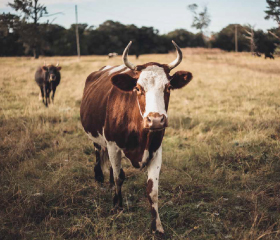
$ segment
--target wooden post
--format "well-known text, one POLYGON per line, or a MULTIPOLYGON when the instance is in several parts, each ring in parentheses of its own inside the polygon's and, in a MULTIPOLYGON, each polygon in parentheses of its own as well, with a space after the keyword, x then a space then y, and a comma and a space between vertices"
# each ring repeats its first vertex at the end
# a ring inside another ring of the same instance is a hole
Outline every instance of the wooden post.
POLYGON ((245 32, 249 35, 244 37, 247 38, 249 41, 250 39, 250 49, 252 54, 254 55, 255 52, 257 48, 255 44, 254 35, 254 30, 252 26, 250 26, 251 30, 251 32, 250 32, 245 29, 245 32))
POLYGON ((238 42, 237 29, 237 23, 235 26, 235 52, 238 52, 238 42))
POLYGON ((251 30, 251 53, 253 53, 255 49, 254 44, 255 46, 254 41, 254 32, 252 27, 251 30))

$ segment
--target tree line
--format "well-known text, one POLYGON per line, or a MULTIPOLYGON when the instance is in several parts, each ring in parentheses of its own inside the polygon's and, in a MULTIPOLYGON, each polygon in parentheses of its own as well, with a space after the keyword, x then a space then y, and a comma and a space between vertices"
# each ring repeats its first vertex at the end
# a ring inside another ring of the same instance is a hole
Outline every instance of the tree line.
MULTIPOLYGON (((191 47, 205 47, 206 45, 202 33, 194 34, 185 30, 177 30, 161 36, 156 28, 150 27, 143 27, 139 28, 134 25, 126 25, 109 20, 101 24, 96 28, 92 27, 87 24, 78 24, 78 28, 80 40, 81 55, 102 55, 114 52, 121 54, 129 41, 133 40, 133 47, 129 53, 139 55, 147 53, 166 53, 173 48, 171 42, 172 39, 178 43, 182 47, 190 46, 191 47)), ((10 14, 2 14, 0 17, 0 56, 15 56, 34 55, 33 45, 38 49, 40 55, 45 55, 49 56, 58 55, 77 55, 76 35, 75 30, 77 24, 73 24, 68 29, 56 24, 39 24, 35 33, 28 36, 28 43, 23 37, 22 33, 26 33, 25 29, 32 23, 25 23, 24 29, 17 24, 17 17, 10 14), (3 18, 9 21, 2 21, 3 18)))
MULTIPOLYGON (((167 53, 174 48, 171 43, 172 39, 181 47, 198 47, 219 48, 228 51, 235 51, 235 24, 230 24, 217 33, 212 34, 211 37, 206 37, 202 30, 209 25, 210 21, 206 7, 202 13, 196 13, 197 5, 193 4, 188 6, 195 16, 193 26, 202 31, 195 34, 184 29, 177 29, 166 34, 161 35, 158 30, 152 27, 138 27, 134 25, 125 25, 119 22, 108 20, 96 27, 84 23, 78 24, 78 28, 80 40, 81 55, 103 55, 113 52, 121 54, 124 48, 131 39, 133 43, 130 53, 138 56, 142 54, 155 53, 167 53)), ((34 56, 36 59, 40 55, 52 56, 57 55, 64 56, 77 55, 76 38, 76 25, 72 24, 68 29, 56 24, 48 23, 39 23, 40 18, 48 15, 47 8, 43 5, 39 4, 39 0, 14 0, 14 2, 9 4, 12 8, 21 13, 19 15, 7 13, 0 14, 0 56, 34 56)), ((268 52, 273 53, 280 42, 275 36, 280 36, 280 32, 279 28, 274 28, 267 32, 260 30, 253 30, 254 36, 255 51, 262 53, 268 52)), ((237 25, 237 29, 238 51, 251 51, 250 42, 246 36, 247 32, 252 29, 248 26, 237 25)), ((274 4, 273 8, 267 11, 268 16, 275 17, 274 4)))

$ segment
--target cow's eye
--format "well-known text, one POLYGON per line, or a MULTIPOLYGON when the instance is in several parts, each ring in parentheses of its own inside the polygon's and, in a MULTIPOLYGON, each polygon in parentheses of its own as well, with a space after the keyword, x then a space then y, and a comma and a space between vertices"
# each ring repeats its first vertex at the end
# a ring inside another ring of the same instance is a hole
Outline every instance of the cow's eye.
POLYGON ((170 85, 168 85, 167 88, 167 92, 170 92, 171 88, 172 89, 174 88, 170 85))
POLYGON ((137 94, 141 94, 141 92, 140 88, 136 86, 134 89, 135 92, 137 92, 137 94))

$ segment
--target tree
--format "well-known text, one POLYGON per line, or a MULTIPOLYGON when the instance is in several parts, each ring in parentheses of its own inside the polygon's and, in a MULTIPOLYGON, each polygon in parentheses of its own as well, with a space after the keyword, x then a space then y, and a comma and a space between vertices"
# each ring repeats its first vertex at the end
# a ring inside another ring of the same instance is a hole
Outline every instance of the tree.
POLYGON ((168 33, 166 36, 168 39, 168 43, 170 43, 172 39, 173 40, 181 47, 204 47, 206 46, 205 43, 203 36, 201 33, 194 34, 184 29, 177 29, 173 31, 168 33))
POLYGON ((186 47, 191 47, 194 38, 194 34, 184 29, 177 29, 173 31, 168 33, 166 36, 171 40, 174 40, 179 46, 183 48, 186 47))
POLYGON ((271 19, 275 20, 278 24, 278 25, 280 29, 280 0, 266 0, 267 4, 268 4, 267 8, 268 8, 265 12, 267 15, 265 17, 266 20, 271 19))
POLYGON ((243 29, 245 30, 246 34, 245 38, 249 40, 248 45, 250 46, 250 50, 252 54, 256 51, 257 47, 255 41, 255 35, 254 26, 253 26, 249 24, 246 28, 243 29))
POLYGON ((19 36, 18 32, 19 26, 19 17, 13 14, 8 13, 8 14, 2 13, 4 14, 0 14, 0 55, 3 56, 19 56, 24 55, 23 45, 22 44, 19 40, 19 36))
POLYGON ((192 27, 196 28, 196 29, 200 30, 201 33, 203 33, 203 29, 207 29, 210 24, 211 21, 207 6, 205 6, 202 12, 198 13, 197 12, 198 5, 196 4, 190 4, 192 5, 188 5, 188 9, 192 12, 194 16, 193 15, 193 20, 192 27))
MULTIPOLYGON (((235 49, 235 24, 231 24, 226 27, 222 29, 219 33, 215 34, 214 39, 211 41, 214 48, 220 48, 227 51, 234 51, 235 49)), ((248 45, 248 41, 245 36, 246 34, 244 26, 238 25, 239 30, 238 39, 238 47, 240 51, 250 51, 250 46, 248 45)))
POLYGON ((39 3, 39 0, 13 0, 15 2, 7 4, 15 10, 20 12, 23 16, 20 15, 21 19, 21 25, 19 34, 21 39, 24 44, 26 51, 32 50, 35 59, 39 58, 39 55, 44 38, 44 31, 40 31, 39 20, 43 17, 48 14, 47 10, 45 6, 39 3), (31 18, 32 22, 28 22, 31 18))
POLYGON ((256 30, 258 31, 254 31, 254 34, 257 51, 261 53, 274 53, 277 46, 276 42, 279 43, 279 41, 275 41, 275 39, 271 34, 267 33, 265 33, 261 30, 256 30))

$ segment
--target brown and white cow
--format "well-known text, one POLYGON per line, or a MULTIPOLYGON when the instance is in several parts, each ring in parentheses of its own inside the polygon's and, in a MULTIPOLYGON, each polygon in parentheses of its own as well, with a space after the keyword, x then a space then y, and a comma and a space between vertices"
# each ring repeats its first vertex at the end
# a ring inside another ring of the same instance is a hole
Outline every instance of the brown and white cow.
POLYGON ((168 122, 167 112, 171 90, 181 88, 188 84, 192 78, 192 73, 184 71, 178 71, 171 76, 169 74, 172 69, 179 65, 182 60, 182 52, 176 43, 172 41, 177 51, 177 58, 169 64, 161 64, 152 62, 136 66, 128 61, 127 57, 129 48, 132 43, 131 41, 124 51, 123 56, 124 65, 112 67, 108 66, 102 68, 98 71, 91 73, 86 80, 80 112, 82 125, 90 138, 95 143, 96 151, 96 155, 95 178, 100 181, 104 180, 101 168, 102 160, 101 154, 105 155, 108 154, 111 165, 111 177, 114 181, 116 188, 115 196, 113 202, 116 207, 122 208, 122 200, 121 189, 125 176, 121 164, 121 159, 123 156, 130 160, 133 166, 141 169, 147 166, 148 175, 147 188, 148 199, 151 205, 152 221, 152 231, 162 233, 164 232, 160 219, 158 211, 158 191, 159 177, 162 161, 162 141, 168 122))

